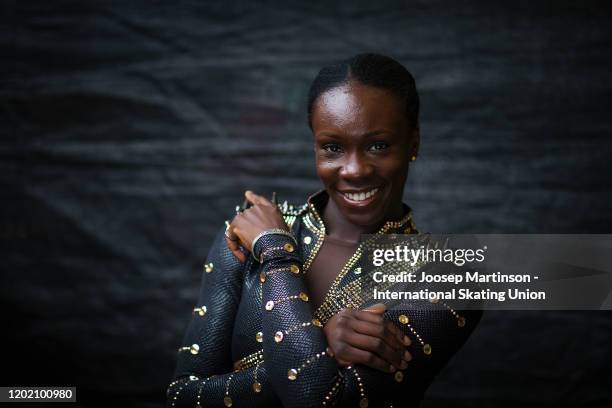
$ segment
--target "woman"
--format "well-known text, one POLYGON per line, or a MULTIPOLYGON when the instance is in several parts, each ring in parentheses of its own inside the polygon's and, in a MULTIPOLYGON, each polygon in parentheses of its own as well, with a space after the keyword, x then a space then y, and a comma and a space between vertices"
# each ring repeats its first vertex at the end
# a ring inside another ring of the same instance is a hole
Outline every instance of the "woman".
POLYGON ((479 319, 478 312, 460 314, 439 304, 402 311, 388 310, 381 304, 359 311, 364 302, 354 284, 359 279, 362 250, 359 241, 360 234, 417 233, 409 207, 401 202, 410 162, 416 159, 420 140, 418 122, 419 100, 412 75, 401 65, 390 58, 374 54, 361 54, 335 65, 322 68, 311 87, 308 107, 309 125, 313 132, 317 173, 325 187, 298 207, 277 204, 248 190, 245 195, 251 206, 238 214, 217 236, 207 259, 199 299, 179 353, 175 378, 168 388, 168 406, 245 406, 272 407, 349 406, 417 406, 431 380, 468 337, 479 319))

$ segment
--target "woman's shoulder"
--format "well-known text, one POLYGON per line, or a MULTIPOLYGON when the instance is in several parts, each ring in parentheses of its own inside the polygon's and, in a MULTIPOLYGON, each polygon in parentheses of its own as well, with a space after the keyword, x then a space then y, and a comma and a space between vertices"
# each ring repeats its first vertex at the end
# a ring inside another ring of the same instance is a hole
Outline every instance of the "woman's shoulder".
POLYGON ((308 208, 308 202, 301 204, 291 204, 286 201, 281 202, 283 203, 278 203, 277 205, 282 214, 284 220, 288 227, 291 229, 298 218, 306 213, 308 208))

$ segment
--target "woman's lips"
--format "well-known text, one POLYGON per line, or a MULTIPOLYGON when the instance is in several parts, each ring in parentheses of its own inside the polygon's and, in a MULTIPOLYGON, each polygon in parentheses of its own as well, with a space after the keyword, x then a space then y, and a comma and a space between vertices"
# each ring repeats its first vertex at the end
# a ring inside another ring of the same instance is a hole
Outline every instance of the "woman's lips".
POLYGON ((366 206, 375 201, 377 197, 381 194, 380 187, 378 187, 368 190, 364 190, 357 192, 342 192, 338 191, 338 194, 343 198, 344 202, 351 206, 358 207, 362 207, 366 206))

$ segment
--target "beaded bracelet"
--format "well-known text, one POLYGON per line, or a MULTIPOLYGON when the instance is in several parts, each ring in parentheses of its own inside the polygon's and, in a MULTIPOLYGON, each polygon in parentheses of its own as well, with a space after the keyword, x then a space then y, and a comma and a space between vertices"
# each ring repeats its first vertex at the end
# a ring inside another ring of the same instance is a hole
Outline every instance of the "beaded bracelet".
POLYGON ((254 252, 257 241, 264 236, 272 234, 275 234, 284 235, 292 239, 296 245, 297 246, 298 244, 296 239, 292 233, 288 231, 278 228, 274 228, 272 229, 268 229, 263 231, 254 238, 251 248, 252 248, 253 257, 260 263, 260 259, 257 259, 254 252))

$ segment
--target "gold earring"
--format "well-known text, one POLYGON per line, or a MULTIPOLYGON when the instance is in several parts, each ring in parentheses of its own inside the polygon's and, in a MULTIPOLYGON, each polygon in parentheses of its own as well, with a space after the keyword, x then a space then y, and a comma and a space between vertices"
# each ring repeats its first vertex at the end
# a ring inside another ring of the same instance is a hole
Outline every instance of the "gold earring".
POLYGON ((411 156, 411 161, 415 161, 416 160, 416 156, 414 155, 411 156))

